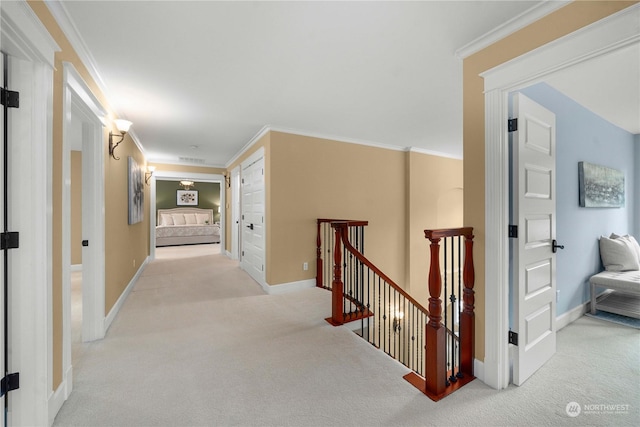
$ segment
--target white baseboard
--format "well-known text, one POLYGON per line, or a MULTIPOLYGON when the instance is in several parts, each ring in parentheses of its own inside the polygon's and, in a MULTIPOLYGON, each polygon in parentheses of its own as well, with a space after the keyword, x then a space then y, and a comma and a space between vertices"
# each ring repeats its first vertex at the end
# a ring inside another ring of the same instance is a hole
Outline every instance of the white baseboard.
POLYGON ((233 259, 232 254, 227 250, 225 250, 224 253, 228 258, 233 259))
POLYGON ((265 283, 261 284, 263 288, 267 294, 272 295, 280 294, 315 287, 316 283, 315 279, 309 279, 300 281, 285 283, 271 286, 265 283))
POLYGON ((120 310, 126 299, 129 294, 149 261, 150 257, 146 257, 144 261, 140 266, 136 273, 132 278, 127 286, 114 305, 108 314, 105 318, 104 330, 106 334, 117 314, 120 310))
POLYGON ((484 382, 484 363, 474 358, 474 376, 479 380, 483 382, 484 382))
POLYGON ((82 264, 74 264, 70 266, 70 272, 73 272, 82 271, 82 264))
POLYGON ((65 374, 63 380, 55 391, 50 394, 48 401, 48 426, 52 426, 56 416, 60 409, 71 393, 73 385, 73 380, 72 367, 70 367, 65 374))
POLYGON ((564 313, 556 318, 556 332, 560 330, 581 317, 588 311, 590 304, 589 300, 584 303, 567 312, 564 313))

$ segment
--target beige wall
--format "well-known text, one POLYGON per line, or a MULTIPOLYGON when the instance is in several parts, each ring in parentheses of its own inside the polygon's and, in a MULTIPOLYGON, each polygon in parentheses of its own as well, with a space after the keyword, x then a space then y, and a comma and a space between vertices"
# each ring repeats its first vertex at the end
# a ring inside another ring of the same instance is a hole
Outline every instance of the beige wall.
MULTIPOLYGON (((270 286, 315 278, 316 236, 316 218, 338 218, 370 221, 366 233, 366 255, 399 285, 408 288, 410 278, 412 291, 422 289, 426 301, 426 280, 428 268, 427 242, 422 231, 427 228, 459 226, 462 218, 462 161, 417 153, 391 150, 279 132, 269 132, 229 168, 229 172, 260 147, 265 147, 267 216, 266 236, 267 240, 266 281, 270 286), (311 268, 305 272, 302 267, 305 261, 311 268)), ((231 200, 231 194, 227 189, 227 205, 231 200)), ((230 245, 230 230, 227 230, 227 244, 230 245)))
POLYGON ((408 234, 407 269, 411 286, 411 295, 415 298, 424 306, 428 307, 428 273, 430 265, 430 254, 429 243, 424 234, 424 229, 454 228, 463 226, 463 161, 416 153, 407 153, 408 166, 407 199, 408 234))
MULTIPOLYGON (((141 153, 127 136, 124 142, 118 148, 119 162, 107 156, 108 148, 108 134, 111 129, 107 127, 104 131, 103 148, 105 152, 105 229, 106 247, 105 268, 106 272, 105 289, 105 309, 107 314, 119 296, 148 254, 149 228, 149 219, 147 214, 143 222, 130 226, 127 223, 127 156, 132 155, 140 165, 145 163, 141 153)), ((72 63, 89 88, 105 108, 109 109, 109 104, 55 21, 44 2, 29 0, 30 6, 61 49, 55 56, 55 68, 53 78, 53 95, 52 186, 53 207, 52 216, 52 288, 53 374, 52 383, 54 391, 61 384, 63 375, 62 368, 62 344, 63 340, 62 319, 62 219, 63 212, 62 199, 62 181, 63 75, 63 62, 72 63)), ((148 212, 149 192, 145 192, 145 212, 148 212)))
POLYGON ((71 265, 78 265, 82 264, 82 248, 81 244, 82 238, 82 151, 71 151, 71 237, 70 241, 71 247, 71 265))
POLYGON ((463 62, 463 105, 464 175, 464 219, 465 225, 474 227, 475 236, 474 255, 476 270, 476 358, 484 361, 485 319, 486 307, 491 305, 491 301, 485 301, 484 265, 485 259, 485 180, 484 159, 485 143, 483 79, 478 75, 485 71, 577 30, 636 3, 635 1, 576 1, 566 6, 467 58, 463 62))

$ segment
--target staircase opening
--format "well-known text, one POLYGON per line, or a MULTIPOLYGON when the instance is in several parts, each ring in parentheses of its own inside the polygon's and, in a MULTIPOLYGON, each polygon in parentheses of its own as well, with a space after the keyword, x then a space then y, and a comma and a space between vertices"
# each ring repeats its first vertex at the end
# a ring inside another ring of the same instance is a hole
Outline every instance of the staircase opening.
POLYGON ((316 286, 332 291, 332 316, 326 320, 334 326, 349 324, 357 334, 413 371, 404 377, 433 400, 438 401, 473 380, 474 322, 474 304, 473 229, 469 227, 437 230, 425 230, 425 236, 430 242, 430 269, 428 278, 425 282, 429 289, 428 310, 364 256, 366 221, 317 219, 317 241, 316 286))

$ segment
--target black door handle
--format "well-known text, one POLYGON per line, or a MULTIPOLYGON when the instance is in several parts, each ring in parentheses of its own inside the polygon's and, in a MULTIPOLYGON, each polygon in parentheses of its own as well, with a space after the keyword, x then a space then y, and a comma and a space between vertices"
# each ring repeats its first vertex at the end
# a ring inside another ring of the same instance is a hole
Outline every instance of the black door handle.
POLYGON ((247 226, 246 227, 252 230, 254 229, 254 225, 252 224, 251 224, 247 226))
POLYGON ((557 249, 564 249, 564 245, 558 245, 556 240, 554 238, 552 241, 552 252, 555 253, 557 252, 557 249))

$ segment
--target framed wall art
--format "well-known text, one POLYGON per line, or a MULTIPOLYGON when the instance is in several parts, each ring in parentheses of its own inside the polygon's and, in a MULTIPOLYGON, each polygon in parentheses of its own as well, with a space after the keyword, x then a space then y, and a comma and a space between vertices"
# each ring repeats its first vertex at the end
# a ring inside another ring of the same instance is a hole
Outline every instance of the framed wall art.
POLYGON ((198 206, 198 190, 177 190, 177 199, 176 204, 179 206, 198 206))
POLYGON ((624 172, 622 171, 586 162, 578 162, 579 176, 579 207, 625 207, 625 181, 624 172))
POLYGON ((144 173, 142 169, 138 164, 133 157, 129 156, 128 159, 128 224, 135 224, 143 220, 144 212, 144 173))

